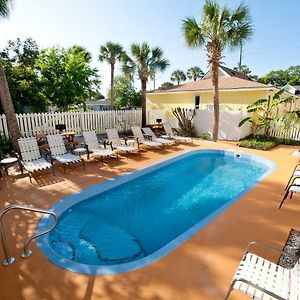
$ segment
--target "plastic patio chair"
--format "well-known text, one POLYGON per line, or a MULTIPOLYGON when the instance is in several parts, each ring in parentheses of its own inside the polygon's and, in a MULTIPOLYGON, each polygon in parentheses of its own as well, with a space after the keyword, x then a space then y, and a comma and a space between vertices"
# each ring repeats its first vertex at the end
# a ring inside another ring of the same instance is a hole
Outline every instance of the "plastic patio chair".
POLYGON ((228 299, 233 290, 237 290, 240 291, 253 299, 269 300, 273 299, 284 300, 300 300, 300 264, 299 259, 292 269, 288 269, 278 265, 266 259, 249 252, 250 247, 254 245, 258 246, 271 251, 282 253, 286 256, 294 256, 294 255, 260 243, 252 242, 248 246, 244 255, 236 271, 230 286, 224 300, 228 299))
POLYGON ((170 123, 163 123, 163 125, 166 135, 162 135, 163 138, 168 138, 173 139, 177 142, 179 142, 192 143, 193 141, 191 137, 187 137, 176 135, 175 135, 171 126, 170 123))
POLYGON ((40 151, 35 137, 26 137, 24 138, 20 138, 18 139, 18 143, 20 151, 20 155, 19 160, 20 160, 21 168, 24 168, 28 173, 28 177, 29 175, 30 182, 32 182, 33 174, 37 172, 42 172, 40 171, 48 170, 52 172, 55 177, 55 175, 54 170, 52 165, 48 161, 41 157, 40 151))
POLYGON ((133 140, 121 139, 116 128, 110 128, 105 130, 108 138, 109 143, 111 144, 114 149, 117 149, 117 151, 128 153, 133 152, 137 152, 139 151, 138 147, 136 147, 133 145, 135 141, 133 140))
POLYGON ((66 169, 68 166, 80 164, 81 164, 85 170, 85 168, 84 159, 80 158, 73 154, 67 152, 67 150, 63 140, 63 137, 59 134, 49 134, 51 135, 47 135, 47 139, 49 146, 51 154, 51 161, 55 160, 59 162, 63 167, 65 173, 66 173, 66 169))
POLYGON ((154 141, 170 146, 175 144, 174 140, 172 140, 164 138, 160 138, 156 136, 156 135, 150 127, 146 127, 142 128, 143 131, 147 136, 151 137, 151 140, 154 141))
POLYGON ((88 153, 91 153, 95 155, 96 156, 101 158, 103 163, 104 156, 105 157, 115 156, 117 154, 110 148, 112 147, 107 148, 105 143, 102 147, 99 142, 96 134, 95 131, 83 131, 83 136, 88 153))
POLYGON ((163 145, 162 143, 145 138, 145 137, 140 127, 138 126, 135 126, 131 127, 132 132, 138 143, 138 145, 142 144, 147 146, 151 148, 155 148, 162 147, 163 145))

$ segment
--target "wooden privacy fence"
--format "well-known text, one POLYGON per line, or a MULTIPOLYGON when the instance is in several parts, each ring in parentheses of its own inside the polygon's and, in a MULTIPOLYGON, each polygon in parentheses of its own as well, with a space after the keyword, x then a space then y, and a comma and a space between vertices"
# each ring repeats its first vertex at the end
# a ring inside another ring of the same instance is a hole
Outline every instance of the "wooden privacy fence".
MULTIPOLYGON (((108 111, 86 112, 73 112, 49 113, 16 114, 17 119, 21 135, 25 137, 32 136, 42 133, 56 133, 55 125, 60 124, 66 124, 66 131, 73 131, 77 134, 81 134, 85 130, 94 130, 98 133, 103 133, 106 128, 116 128, 121 131, 125 131, 129 130, 131 126, 137 125, 141 125, 141 110, 122 110, 118 111, 108 111)), ((0 115, 0 134, 4 135, 8 138, 8 129, 5 115, 0 115)))

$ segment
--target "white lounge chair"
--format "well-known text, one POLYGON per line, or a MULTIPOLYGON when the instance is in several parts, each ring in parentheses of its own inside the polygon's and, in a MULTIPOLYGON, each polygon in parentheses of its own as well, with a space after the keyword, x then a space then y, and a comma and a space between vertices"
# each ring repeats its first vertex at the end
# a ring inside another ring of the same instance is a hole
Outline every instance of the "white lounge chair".
POLYGON ((123 139, 125 140, 120 139, 117 129, 113 128, 109 128, 111 129, 106 129, 106 133, 108 138, 108 140, 111 144, 113 148, 117 149, 119 151, 127 153, 132 152, 137 152, 139 151, 138 147, 135 147, 134 144, 135 141, 133 140, 129 140, 123 139))
POLYGON ((142 129, 145 135, 149 136, 150 137, 152 141, 158 142, 168 146, 173 145, 175 144, 174 140, 167 139, 165 138, 161 138, 157 137, 150 127, 146 127, 142 128, 142 129))
POLYGON ((192 143, 193 141, 191 137, 187 137, 175 135, 171 126, 170 123, 163 123, 163 125, 166 135, 162 135, 163 139, 164 138, 174 139, 177 143, 178 142, 192 143))
POLYGON ((300 163, 297 163, 296 166, 295 166, 293 171, 285 188, 286 190, 290 184, 290 183, 294 177, 295 178, 300 177, 300 163))
MULTIPOLYGON (((257 242, 254 242, 249 244, 241 262, 240 263, 234 276, 229 289, 224 299, 227 300, 233 290, 239 290, 253 299, 270 300, 276 299, 283 300, 296 300, 300 299, 300 262, 298 260, 295 266, 291 269, 284 268, 268 260, 249 252, 251 246, 256 245, 272 251, 283 253, 279 250, 274 248, 257 242)), ((284 252, 285 256, 295 256, 291 254, 284 252)))
POLYGON ((292 198, 294 193, 300 194, 300 178, 298 177, 294 177, 291 184, 286 187, 286 192, 279 206, 279 210, 280 209, 285 201, 288 197, 290 194, 290 199, 292 198))
POLYGON ((104 157, 108 157, 116 155, 116 153, 112 150, 110 146, 109 145, 109 149, 106 145, 101 146, 98 140, 96 133, 93 131, 83 131, 83 136, 87 149, 88 153, 91 153, 98 157, 100 157, 102 160, 103 162, 104 157))
POLYGON ((41 157, 41 156, 37 142, 36 138, 34 137, 25 137, 27 138, 22 138, 18 139, 18 143, 20 151, 20 159, 21 167, 25 169, 28 173, 31 182, 32 181, 33 175, 35 172, 40 172, 46 170, 48 170, 52 172, 55 177, 55 175, 54 170, 52 165, 48 161, 41 157))
POLYGON ((140 127, 138 126, 134 126, 132 127, 131 128, 132 132, 134 136, 138 143, 138 145, 142 144, 152 148, 162 147, 163 145, 163 144, 159 142, 153 141, 150 140, 145 138, 140 127))
POLYGON ((77 156, 67 152, 67 150, 63 140, 63 137, 59 134, 49 134, 51 135, 47 135, 47 139, 49 146, 51 154, 51 160, 57 160, 63 167, 65 173, 67 167, 72 165, 79 164, 80 164, 80 162, 85 170, 85 167, 84 160, 77 156))

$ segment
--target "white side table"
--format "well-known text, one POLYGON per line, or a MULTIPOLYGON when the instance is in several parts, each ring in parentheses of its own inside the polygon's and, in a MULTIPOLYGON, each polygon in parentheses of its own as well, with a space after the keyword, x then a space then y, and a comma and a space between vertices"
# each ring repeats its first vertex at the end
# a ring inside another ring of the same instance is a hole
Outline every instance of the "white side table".
POLYGON ((87 153, 87 149, 85 148, 75 148, 73 151, 75 155, 79 155, 81 158, 81 154, 82 155, 87 153))
POLYGON ((22 170, 21 165, 20 167, 19 162, 17 158, 15 157, 7 157, 9 158, 2 159, 0 162, 0 164, 4 166, 6 174, 8 175, 8 168, 13 165, 17 163, 18 163, 18 164, 20 168, 22 173, 23 173, 22 170))

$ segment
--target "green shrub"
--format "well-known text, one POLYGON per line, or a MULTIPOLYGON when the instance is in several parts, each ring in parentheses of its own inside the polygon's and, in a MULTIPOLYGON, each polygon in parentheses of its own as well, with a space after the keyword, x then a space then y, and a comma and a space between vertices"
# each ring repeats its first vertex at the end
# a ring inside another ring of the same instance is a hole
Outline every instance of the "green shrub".
POLYGON ((239 142, 239 146, 242 147, 255 149, 262 150, 266 151, 271 149, 280 144, 281 144, 282 141, 276 138, 268 137, 261 135, 259 135, 255 136, 251 135, 247 137, 246 137, 239 142))
POLYGON ((4 136, 5 135, 0 135, 0 159, 1 159, 6 156, 10 155, 13 150, 12 144, 10 139, 4 136))
POLYGON ((199 138, 200 138, 204 140, 211 140, 211 136, 210 133, 204 131, 200 134, 199 138))

